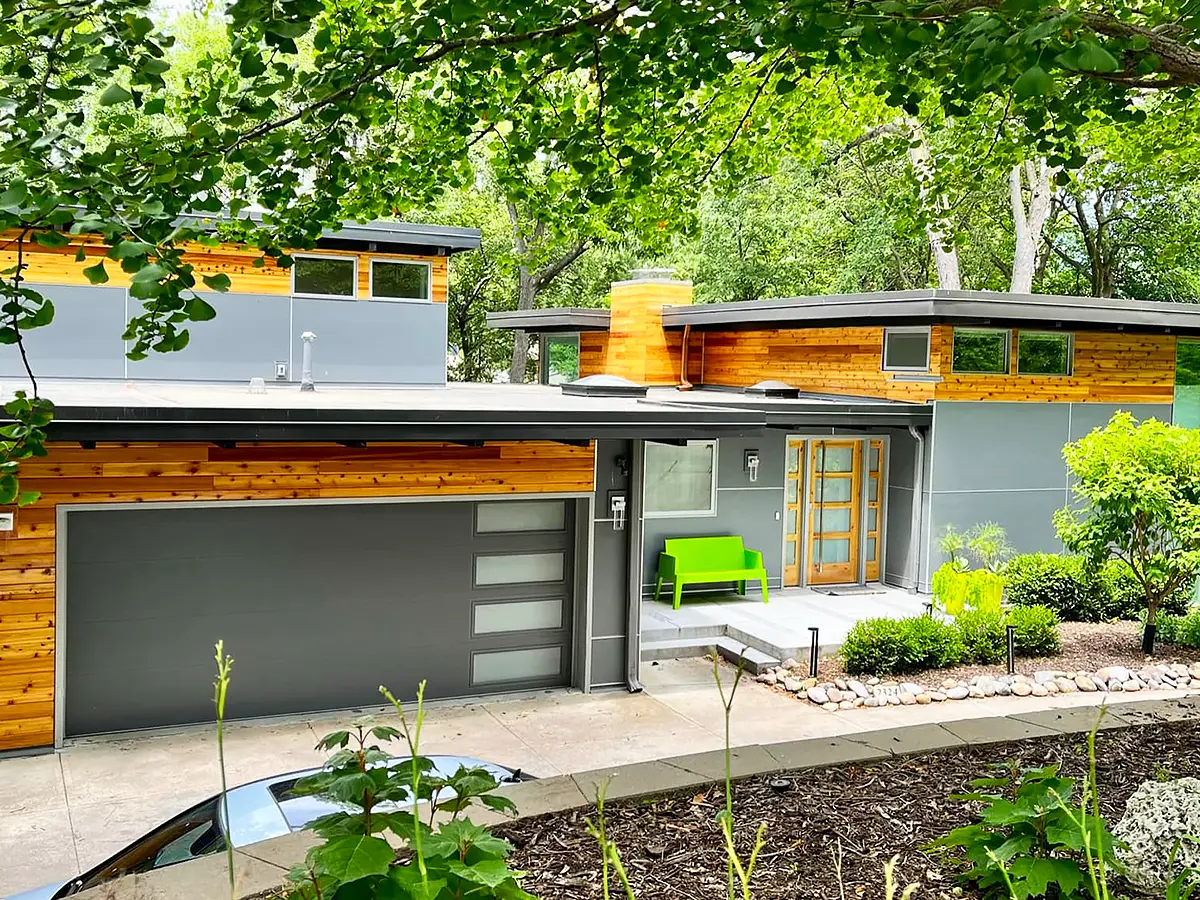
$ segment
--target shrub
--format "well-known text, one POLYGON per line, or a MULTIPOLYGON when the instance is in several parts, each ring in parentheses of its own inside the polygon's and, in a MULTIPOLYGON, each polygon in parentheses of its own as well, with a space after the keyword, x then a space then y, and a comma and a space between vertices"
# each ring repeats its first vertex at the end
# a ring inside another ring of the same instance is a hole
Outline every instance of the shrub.
POLYGON ((1005 635, 1003 618, 1000 612, 989 609, 967 609, 956 617, 955 623, 960 633, 965 649, 966 658, 985 664, 998 662, 1005 657, 1005 635))
POLYGON ((901 620, 901 633, 905 647, 906 661, 912 661, 913 670, 954 666, 963 661, 965 652, 962 636, 954 624, 943 622, 930 616, 917 616, 901 620))
POLYGON ((1030 657, 1041 657, 1057 654, 1061 648, 1061 642, 1058 630, 1059 618, 1055 611, 1045 606, 1018 606, 1008 612, 1004 625, 1015 625, 1014 642, 1015 655, 1030 657))
POLYGON ((1007 585, 1007 601, 1018 606, 1042 606, 1054 610, 1063 621, 1099 622, 1108 617, 1109 598, 1105 585, 1081 557, 1044 553, 1016 555, 1008 564, 1005 570, 1007 585))
POLYGON ((905 619, 878 618, 859 620, 846 636, 841 652, 846 671, 851 674, 881 675, 898 674, 955 665, 963 660, 964 652, 961 635, 954 626, 927 616, 918 616, 905 619))
POLYGON ((938 606, 952 616, 957 616, 965 609, 987 609, 999 613, 1005 582, 1003 576, 987 570, 976 570, 964 571, 956 568, 953 563, 944 563, 932 576, 932 587, 935 600, 938 606))
MULTIPOLYGON (((1200 607, 1194 607, 1185 615, 1164 615, 1160 614, 1158 622, 1158 638, 1166 642, 1194 648, 1200 648, 1200 607)), ((1144 612, 1142 617, 1144 625, 1144 612)))
MULTIPOLYGON (((1112 559, 1106 562, 1101 569, 1099 577, 1108 596, 1107 618, 1116 618, 1139 621, 1147 607, 1146 591, 1137 581, 1131 569, 1124 561, 1112 559)), ((1190 581, 1161 599, 1159 611, 1172 615, 1182 615, 1187 612, 1191 601, 1193 586, 1190 581)))

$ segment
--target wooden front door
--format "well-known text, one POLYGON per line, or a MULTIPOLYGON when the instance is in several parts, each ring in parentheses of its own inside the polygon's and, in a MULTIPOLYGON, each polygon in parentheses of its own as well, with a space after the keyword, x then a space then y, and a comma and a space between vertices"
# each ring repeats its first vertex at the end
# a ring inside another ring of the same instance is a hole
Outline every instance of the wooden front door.
POLYGON ((807 583, 812 584, 834 584, 857 583, 859 579, 859 558, 861 539, 861 498, 863 442, 856 440, 811 440, 810 445, 810 482, 808 487, 809 513, 807 548, 807 583))
POLYGON ((805 440, 800 439, 789 439, 787 443, 785 485, 783 585, 788 586, 800 585, 800 561, 804 556, 802 542, 804 538, 802 529, 804 497, 803 489, 805 440))

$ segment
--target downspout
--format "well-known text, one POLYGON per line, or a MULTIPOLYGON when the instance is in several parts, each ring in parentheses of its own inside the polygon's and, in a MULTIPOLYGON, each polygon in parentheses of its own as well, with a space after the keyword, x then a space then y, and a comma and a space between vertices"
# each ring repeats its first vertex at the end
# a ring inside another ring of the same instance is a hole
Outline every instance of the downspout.
POLYGON ((683 329, 681 349, 681 367, 680 378, 678 389, 684 391, 691 390, 693 386, 688 379, 687 375, 688 367, 688 352, 690 340, 690 334, 691 324, 685 324, 683 329))
POLYGON ((628 562, 626 652, 626 678, 628 690, 632 693, 642 692, 643 688, 640 678, 641 646, 642 563, 643 525, 642 521, 644 458, 644 441, 634 439, 631 443, 630 464, 627 493, 627 556, 628 562))
POLYGON ((916 442, 915 464, 910 545, 910 593, 915 594, 919 592, 920 554, 923 498, 923 482, 925 447, 925 437, 917 426, 910 424, 907 429, 916 442))

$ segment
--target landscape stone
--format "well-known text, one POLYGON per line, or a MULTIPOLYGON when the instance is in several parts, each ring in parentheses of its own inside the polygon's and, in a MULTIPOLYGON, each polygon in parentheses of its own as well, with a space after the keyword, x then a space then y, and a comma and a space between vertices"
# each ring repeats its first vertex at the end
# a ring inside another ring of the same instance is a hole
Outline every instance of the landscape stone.
POLYGON ((838 703, 845 699, 841 690, 840 691, 837 687, 827 688, 827 693, 829 701, 834 703, 838 703))
POLYGON ((1013 695, 1022 697, 1029 696, 1032 692, 1032 687, 1028 684, 1024 682, 1015 682, 1010 689, 1013 695))
POLYGON ((1118 839, 1117 854, 1126 869, 1125 874, 1131 885, 1141 892, 1161 896, 1166 885, 1175 875, 1200 865, 1200 844, 1181 838, 1200 832, 1200 779, 1186 777, 1175 780, 1160 782, 1151 780, 1143 783, 1127 801, 1124 815, 1112 830, 1113 837, 1118 839))
POLYGON ((924 688, 920 685, 910 682, 905 682, 900 685, 901 692, 906 692, 915 695, 923 692, 924 688))
POLYGON ((1106 682, 1111 684, 1114 681, 1122 683, 1129 680, 1132 674, 1125 666, 1110 666, 1099 669, 1095 674, 1106 682))
POLYGON ((1010 696, 1013 692, 1013 685, 1003 682, 998 683, 996 693, 1000 696, 1010 696))
POLYGON ((1170 668, 1177 676, 1186 678, 1189 677, 1188 667, 1180 663, 1171 664, 1170 668))
POLYGON ((870 694, 866 686, 859 681, 855 680, 849 680, 847 683, 849 690, 853 692, 858 698, 865 698, 871 695, 870 694))
POLYGON ((1059 687, 1056 681, 1049 681, 1044 684, 1045 688, 1050 695, 1058 694, 1060 691, 1059 687))
POLYGON ((1116 692, 1122 692, 1126 690, 1125 683, 1113 680, 1108 685, 1109 691, 1116 692))
POLYGON ((895 694, 889 694, 885 696, 887 705, 897 706, 902 704, 901 703, 899 696, 895 694))
POLYGON ((1061 671, 1042 670, 1035 673, 1034 680, 1038 683, 1046 684, 1051 683, 1056 679, 1061 677, 1065 677, 1066 673, 1061 671))
POLYGON ((1075 677, 1074 682, 1079 690, 1085 692, 1096 692, 1097 686, 1091 677, 1080 674, 1075 677))
POLYGON ((853 709, 855 705, 853 701, 849 700, 843 700, 838 704, 838 708, 842 710, 846 710, 853 709))
POLYGON ((812 677, 808 677, 803 680, 803 684, 805 688, 810 688, 818 685, 818 680, 812 677))
POLYGON ((867 684, 871 686, 878 685, 880 682, 880 678, 873 676, 868 679, 867 684))
POLYGON ((899 701, 901 704, 906 706, 915 705, 917 701, 915 695, 907 692, 902 692, 899 696, 899 701))
POLYGON ((1030 686, 1032 696, 1041 697, 1048 696, 1049 692, 1047 685, 1039 683, 1030 686))
POLYGON ((968 696, 972 698, 982 698, 985 696, 982 689, 977 685, 972 685, 968 690, 968 696))
POLYGON ((1056 685, 1060 693, 1070 693, 1077 692, 1078 687, 1074 681, 1063 676, 1055 679, 1052 683, 1056 685))
POLYGON ((951 689, 959 686, 959 682, 955 679, 951 678, 943 679, 942 686, 943 689, 951 689))
POLYGON ((790 657, 785 660, 781 664, 784 669, 790 670, 795 668, 799 665, 796 659, 790 657))
POLYGON ((941 702, 946 701, 947 697, 946 693, 939 691, 934 691, 929 694, 931 701, 936 702, 941 702))
POLYGON ((947 698, 951 700, 962 700, 967 698, 969 694, 969 689, 962 686, 956 686, 947 690, 946 693, 947 698))
POLYGON ((839 708, 838 703, 828 702, 824 704, 823 703, 822 708, 827 711, 837 711, 839 708))
POLYGON ((863 697, 855 697, 852 703, 852 707, 858 708, 864 705, 865 701, 863 697))
POLYGON ((831 701, 825 689, 814 685, 808 689, 807 698, 816 704, 823 705, 831 701))
POLYGON ((1132 691, 1134 692, 1142 690, 1142 685, 1138 679, 1135 677, 1124 683, 1123 687, 1126 692, 1132 691))
POLYGON ((769 685, 774 685, 777 681, 777 675, 772 671, 768 671, 757 676, 757 680, 762 683, 769 685))
POLYGON ((791 677, 786 677, 783 682, 784 689, 793 693, 799 693, 803 688, 803 683, 801 680, 791 677))
POLYGON ((836 688, 840 691, 846 692, 845 691, 849 690, 848 685, 845 679, 841 678, 835 678, 834 683, 836 688))
POLYGON ((1189 677, 1193 679, 1200 679, 1200 662, 1196 662, 1191 664, 1188 668, 1189 677))
POLYGON ((923 692, 916 695, 916 703, 922 705, 929 705, 932 701, 932 696, 929 694, 923 692))
POLYGON ((998 691, 997 683, 991 680, 988 680, 983 682, 980 688, 982 691, 984 697, 993 697, 997 695, 998 691))

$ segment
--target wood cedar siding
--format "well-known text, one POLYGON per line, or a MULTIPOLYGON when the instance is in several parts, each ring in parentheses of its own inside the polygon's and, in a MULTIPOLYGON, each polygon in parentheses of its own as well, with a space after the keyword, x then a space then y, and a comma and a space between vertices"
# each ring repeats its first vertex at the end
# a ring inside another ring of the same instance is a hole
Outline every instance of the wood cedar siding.
POLYGON ((1016 374, 1017 339, 1012 342, 1009 375, 951 374, 952 325, 938 325, 931 328, 931 355, 929 375, 942 377, 940 382, 909 381, 911 374, 882 371, 883 327, 788 329, 705 333, 703 355, 703 384, 744 387, 764 379, 777 379, 805 391, 921 402, 931 400, 978 400, 1052 402, 1172 403, 1174 388, 1175 336, 1076 331, 1074 341, 1074 371, 1072 376, 1032 376, 1016 374))
POLYGON ((16 532, 0 539, 0 751, 53 744, 56 544, 56 505, 173 501, 241 501, 312 498, 424 497, 585 492, 594 491, 594 450, 545 442, 494 442, 478 448, 441 443, 373 444, 362 450, 334 444, 246 444, 225 450, 208 444, 102 443, 90 451, 73 444, 50 444, 49 456, 21 463, 22 488, 43 494, 36 504, 18 510, 16 532))
MULTIPOLYGON (((262 266, 255 266, 254 261, 262 256, 256 249, 231 244, 209 247, 198 244, 187 245, 186 260, 195 266, 198 284, 204 290, 198 276, 224 273, 231 278, 230 291, 237 293, 279 295, 291 295, 291 270, 277 266, 274 260, 266 260, 262 266)), ((69 245, 59 248, 49 248, 30 242, 25 247, 24 260, 28 267, 23 278, 32 283, 75 285, 89 285, 81 270, 104 258, 109 280, 105 286, 126 287, 130 276, 121 269, 120 262, 106 258, 107 247, 95 240, 76 238, 69 245), (87 257, 85 262, 76 261, 76 255, 81 244, 87 257)), ((358 257, 357 297, 369 299, 369 267, 371 259, 412 260, 431 264, 431 296, 434 302, 447 302, 448 257, 387 253, 326 250, 297 251, 305 255, 358 257)), ((15 235, 9 232, 0 236, 0 269, 16 265, 15 235)))

